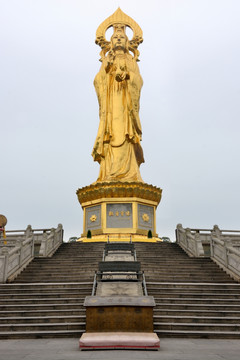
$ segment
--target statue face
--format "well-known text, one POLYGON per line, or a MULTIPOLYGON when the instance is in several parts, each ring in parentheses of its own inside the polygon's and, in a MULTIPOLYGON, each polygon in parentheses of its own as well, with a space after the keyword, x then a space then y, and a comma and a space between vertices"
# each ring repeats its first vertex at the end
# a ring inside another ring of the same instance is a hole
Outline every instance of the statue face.
POLYGON ((124 49, 125 51, 126 47, 127 39, 126 35, 122 32, 116 32, 111 38, 112 43, 113 47, 113 49, 124 49))

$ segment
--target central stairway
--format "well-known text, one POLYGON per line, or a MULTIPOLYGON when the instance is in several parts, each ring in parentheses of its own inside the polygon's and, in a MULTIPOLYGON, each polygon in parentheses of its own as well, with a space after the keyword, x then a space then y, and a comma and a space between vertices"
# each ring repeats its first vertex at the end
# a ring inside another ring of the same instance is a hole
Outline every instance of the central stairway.
MULTIPOLYGON (((213 262, 206 258, 189 258, 177 244, 171 243, 135 243, 137 258, 141 263, 141 268, 145 272, 148 294, 154 296, 157 305, 154 311, 154 324, 155 332, 161 337, 240 338, 240 284, 234 281, 213 262)), ((85 310, 83 306, 84 297, 91 294, 95 270, 98 268, 98 262, 102 260, 104 243, 64 243, 51 258, 34 259, 24 271, 17 277, 13 283, 0 285, 0 339, 22 338, 79 337, 85 330, 85 310)))

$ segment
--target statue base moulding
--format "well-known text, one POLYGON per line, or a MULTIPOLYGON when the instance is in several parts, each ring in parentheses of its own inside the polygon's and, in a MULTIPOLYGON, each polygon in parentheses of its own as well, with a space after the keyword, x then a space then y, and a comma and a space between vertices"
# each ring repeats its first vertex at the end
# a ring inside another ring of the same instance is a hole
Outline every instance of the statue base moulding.
POLYGON ((162 190, 152 185, 139 182, 100 182, 78 189, 76 192, 84 213, 83 222, 83 233, 80 241, 86 242, 105 241, 144 241, 155 242, 159 240, 156 231, 156 209, 161 199, 162 190))

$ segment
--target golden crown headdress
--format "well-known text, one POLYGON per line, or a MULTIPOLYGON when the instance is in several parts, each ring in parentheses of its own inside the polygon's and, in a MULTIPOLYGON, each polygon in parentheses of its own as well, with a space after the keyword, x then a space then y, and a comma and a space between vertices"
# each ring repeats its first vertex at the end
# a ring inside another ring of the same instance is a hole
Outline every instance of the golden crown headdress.
POLYGON ((96 38, 95 43, 100 46, 102 50, 100 53, 101 57, 100 62, 104 59, 106 54, 111 48, 111 43, 105 39, 105 35, 108 28, 117 24, 120 24, 124 26, 124 31, 126 26, 132 29, 133 33, 133 38, 129 42, 129 50, 133 52, 135 60, 138 61, 139 53, 138 49, 139 44, 143 42, 142 31, 140 27, 132 18, 126 15, 119 7, 114 13, 103 22, 101 24, 98 28, 96 32, 96 38))

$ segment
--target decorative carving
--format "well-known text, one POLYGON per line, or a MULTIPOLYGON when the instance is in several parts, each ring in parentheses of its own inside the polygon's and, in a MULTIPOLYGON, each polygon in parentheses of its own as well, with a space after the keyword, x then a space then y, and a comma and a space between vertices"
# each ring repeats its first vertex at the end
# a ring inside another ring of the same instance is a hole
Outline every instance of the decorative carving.
POLYGON ((81 204, 91 201, 103 198, 121 198, 119 197, 127 198, 136 197, 147 200, 154 201, 157 205, 161 199, 162 190, 161 189, 149 184, 136 182, 107 182, 105 183, 98 183, 78 189, 76 193, 77 193, 78 199, 81 204))
POLYGON ((90 218, 91 222, 95 222, 97 219, 97 217, 94 213, 90 218))
POLYGON ((144 222, 149 222, 149 215, 145 213, 145 214, 142 215, 142 218, 144 222))

